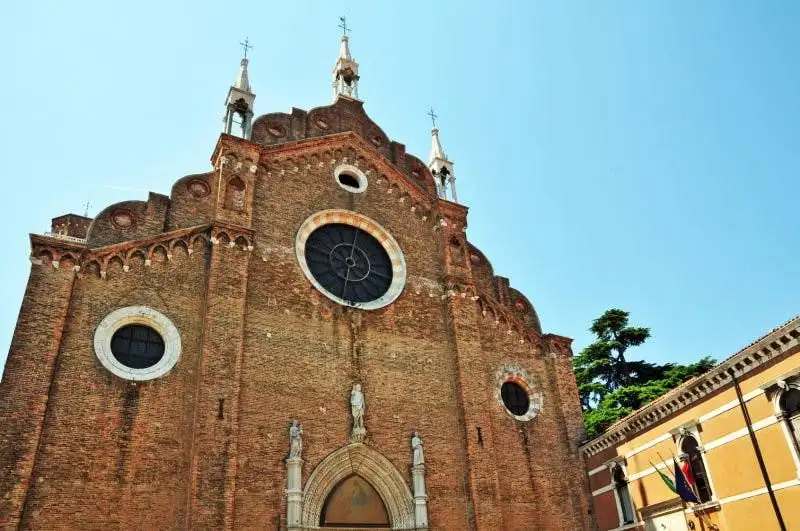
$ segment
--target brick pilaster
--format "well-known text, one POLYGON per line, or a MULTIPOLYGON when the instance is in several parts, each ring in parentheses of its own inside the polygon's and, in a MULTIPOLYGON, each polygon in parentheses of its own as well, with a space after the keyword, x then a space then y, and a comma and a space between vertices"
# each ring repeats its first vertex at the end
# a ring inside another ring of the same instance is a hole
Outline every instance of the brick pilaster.
POLYGON ((37 452, 61 340, 67 317, 75 274, 72 270, 56 270, 48 263, 33 265, 0 385, 0 485, 0 529, 16 528, 20 522, 37 452))
POLYGON ((211 252, 199 378, 196 397, 193 444, 191 459, 191 482, 189 514, 189 526, 204 529, 233 529, 234 500, 237 462, 239 398, 244 335, 245 308, 250 252, 240 246, 230 247, 222 241, 213 245, 211 252))

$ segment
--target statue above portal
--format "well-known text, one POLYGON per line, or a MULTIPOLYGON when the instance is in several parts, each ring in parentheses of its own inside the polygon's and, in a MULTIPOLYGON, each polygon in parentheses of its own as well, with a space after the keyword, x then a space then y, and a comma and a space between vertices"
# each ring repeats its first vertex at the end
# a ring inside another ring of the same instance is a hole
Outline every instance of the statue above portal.
POLYGON ((289 430, 290 438, 290 448, 289 459, 298 459, 302 457, 302 434, 303 432, 302 427, 297 420, 294 420, 289 430))
POLYGON ((353 424, 350 439, 350 443, 358 443, 363 442, 366 432, 364 424, 365 400, 364 395, 361 390, 361 385, 356 382, 353 386, 350 399, 351 411, 353 419, 353 424))

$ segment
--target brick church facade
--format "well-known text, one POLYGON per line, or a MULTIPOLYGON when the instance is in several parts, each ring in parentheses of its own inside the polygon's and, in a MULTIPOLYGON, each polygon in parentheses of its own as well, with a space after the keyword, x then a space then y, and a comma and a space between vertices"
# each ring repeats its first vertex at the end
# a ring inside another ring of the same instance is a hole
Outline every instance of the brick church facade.
POLYGON ((178 179, 169 196, 151 193, 146 201, 127 201, 108 206, 92 219, 74 215, 55 217, 51 233, 31 235, 31 272, 0 388, 0 529, 335 529, 590 530, 585 471, 577 448, 584 435, 568 337, 543 333, 532 303, 494 272, 488 259, 467 238, 467 208, 456 201, 454 170, 434 129, 429 163, 409 154, 368 117, 357 94, 358 68, 343 37, 333 77, 334 104, 313 109, 267 114, 255 119, 246 58, 228 95, 225 128, 212 152, 210 172, 178 179))

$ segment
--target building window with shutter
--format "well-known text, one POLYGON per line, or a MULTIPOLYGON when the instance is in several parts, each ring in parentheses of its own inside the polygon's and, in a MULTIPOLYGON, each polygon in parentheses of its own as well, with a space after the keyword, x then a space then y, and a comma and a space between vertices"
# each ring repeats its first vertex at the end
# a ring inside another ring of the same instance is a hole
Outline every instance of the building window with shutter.
POLYGON ((612 477, 615 494, 617 499, 620 521, 620 525, 630 524, 635 521, 635 512, 631 498, 627 479, 623 468, 619 463, 615 463, 612 469, 612 477))

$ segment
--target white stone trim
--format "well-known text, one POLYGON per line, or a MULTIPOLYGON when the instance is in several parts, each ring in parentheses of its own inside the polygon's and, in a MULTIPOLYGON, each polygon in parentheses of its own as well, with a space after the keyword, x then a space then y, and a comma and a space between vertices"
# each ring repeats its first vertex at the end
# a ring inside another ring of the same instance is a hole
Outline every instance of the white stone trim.
MULTIPOLYGON (((655 469, 651 466, 648 466, 647 468, 629 476, 628 478, 630 482, 631 481, 638 480, 651 474, 655 473, 655 469)), ((653 463, 657 470, 662 470, 666 468, 669 468, 669 464, 662 462, 657 463, 653 463)))
POLYGON ((592 491, 592 496, 595 497, 614 489, 614 487, 613 483, 610 484, 597 489, 594 491, 592 491))
POLYGON ((591 476, 601 472, 607 469, 607 467, 605 464, 597 467, 588 471, 588 476, 591 476))
POLYGON ((495 398, 507 414, 518 421, 525 422, 532 420, 543 410, 543 395, 539 390, 533 378, 519 365, 507 363, 500 367, 496 372, 496 377, 495 398), (507 409, 503 401, 501 391, 502 385, 507 382, 512 382, 518 385, 527 393, 529 402, 528 411, 522 415, 516 415, 507 409))
POLYGON ((303 222, 297 232, 295 243, 295 251, 297 260, 305 276, 317 290, 330 299, 339 304, 366 310, 371 310, 381 308, 391 303, 399 297, 405 287, 407 275, 405 259, 400 246, 387 230, 373 220, 357 212, 337 209, 331 209, 318 212, 312 215, 303 222), (368 233, 374 237, 382 244, 392 263, 392 281, 386 293, 382 296, 372 301, 361 303, 350 303, 329 292, 318 282, 309 269, 305 257, 305 244, 312 232, 321 226, 335 223, 346 224, 354 226, 368 233))
MULTIPOLYGON (((718 504, 722 505, 765 494, 768 492, 766 487, 761 488, 746 492, 731 496, 718 500, 718 504)), ((800 479, 792 479, 782 483, 774 484, 772 486, 773 491, 776 491, 795 486, 800 486, 800 479)))
POLYGON ((671 438, 671 434, 667 432, 654 439, 651 440, 628 452, 623 456, 628 459, 639 453, 640 453, 658 444, 671 438))
POLYGON ((797 477, 800 478, 800 456, 794 443, 792 434, 789 425, 789 419, 785 418, 781 405, 782 398, 785 393, 790 390, 800 390, 800 380, 796 379, 791 380, 783 379, 785 383, 785 388, 773 394, 773 405, 777 419, 779 419, 785 439, 796 467, 797 477))
POLYGON ((106 316, 99 324, 95 330, 94 337, 94 350, 99 361, 107 370, 123 379, 135 381, 146 381, 165 375, 177 364, 182 351, 180 333, 173 323, 166 316, 151 308, 144 306, 130 306, 115 310, 106 316), (111 341, 114 334, 118 329, 131 324, 139 324, 151 327, 162 336, 165 345, 164 356, 154 365, 144 369, 135 369, 125 366, 116 359, 111 350, 111 341))
MULTIPOLYGON (((679 428, 679 434, 676 440, 676 448, 679 455, 683 453, 682 447, 684 439, 688 436, 694 437, 698 445, 698 449, 703 465, 711 497, 706 503, 717 500, 716 490, 712 476, 712 473, 707 461, 706 454, 708 447, 704 445, 698 428, 699 424, 695 421, 691 421, 690 423, 686 423, 679 428)), ((699 491, 698 498, 699 500, 699 491)))
POLYGON ((378 452, 361 443, 354 443, 341 448, 330 454, 317 465, 308 478, 304 488, 301 526, 303 530, 319 529, 320 518, 325 502, 332 491, 344 478, 356 474, 368 481, 381 497, 388 513, 391 530, 412 530, 421 529, 416 526, 414 506, 414 500, 408 486, 401 475, 388 459, 378 452))
POLYGON ((352 193, 361 193, 365 192, 368 186, 368 179, 364 172, 354 165, 346 164, 341 164, 334 169, 333 176, 335 183, 345 190, 352 193), (340 182, 339 177, 343 172, 354 177, 359 183, 359 187, 355 188, 346 185, 340 182))
MULTIPOLYGON (((697 422, 703 423, 719 415, 739 406, 739 401, 736 399, 726 403, 711 411, 699 417, 697 422)), ((765 393, 763 389, 756 389, 743 395, 742 398, 745 403, 765 393)))
POLYGON ((637 511, 631 495, 629 486, 630 482, 630 478, 628 478, 627 469, 626 465, 623 459, 619 459, 608 462, 608 466, 610 477, 610 486, 613 491, 618 516, 619 528, 623 528, 627 526, 636 524, 636 517, 637 511), (623 517, 622 502, 620 498, 614 476, 614 467, 619 466, 626 480, 625 487, 628 493, 628 498, 630 502, 630 509, 631 509, 634 522, 630 523, 624 522, 623 517))
MULTIPOLYGON (((624 454, 624 458, 628 459, 662 442, 671 438, 671 431, 675 431, 676 428, 646 442, 624 454)), ((721 414, 739 405, 738 399, 724 404, 712 411, 701 416, 697 420, 698 423, 702 423, 712 419, 721 414)), ((747 402, 765 393, 762 389, 758 389, 743 395, 744 402, 747 402)))
MULTIPOLYGON (((746 426, 717 439, 703 446, 706 452, 745 436, 749 434, 746 426)), ((754 432, 766 427, 776 424, 777 420, 774 416, 771 416, 751 424, 754 432)))

